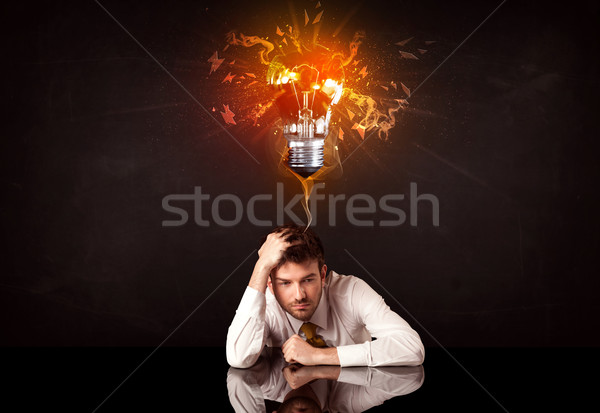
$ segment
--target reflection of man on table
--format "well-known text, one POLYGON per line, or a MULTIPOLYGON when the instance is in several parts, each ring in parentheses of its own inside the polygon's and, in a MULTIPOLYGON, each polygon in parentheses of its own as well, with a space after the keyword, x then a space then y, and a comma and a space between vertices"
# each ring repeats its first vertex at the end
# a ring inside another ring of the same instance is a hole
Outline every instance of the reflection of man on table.
POLYGON ((276 408, 278 412, 294 411, 315 412, 325 411, 350 413, 365 411, 394 397, 409 394, 420 388, 424 379, 424 371, 422 366, 403 367, 362 367, 342 368, 338 366, 305 366, 294 364, 288 365, 279 349, 270 349, 265 351, 256 364, 250 369, 229 368, 227 383, 230 401, 236 412, 265 412, 268 401, 282 403, 276 408))
POLYGON ((281 348, 286 361, 308 365, 381 366, 420 365, 424 358, 424 348, 419 336, 403 319, 386 305, 382 297, 358 277, 340 275, 332 271, 326 278, 327 268, 324 262, 324 253, 320 238, 311 230, 293 224, 277 228, 268 235, 258 253, 259 257, 249 282, 228 332, 226 348, 228 362, 233 367, 248 368, 256 362, 265 345, 281 348))

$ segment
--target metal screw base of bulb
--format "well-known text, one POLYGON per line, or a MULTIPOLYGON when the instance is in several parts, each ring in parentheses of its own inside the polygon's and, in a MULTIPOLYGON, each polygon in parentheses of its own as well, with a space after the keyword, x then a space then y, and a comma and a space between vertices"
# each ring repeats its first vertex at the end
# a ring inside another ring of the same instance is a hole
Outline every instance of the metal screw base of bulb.
POLYGON ((306 178, 310 176, 320 169, 323 165, 323 155, 324 139, 296 140, 290 139, 288 143, 289 148, 287 161, 288 167, 301 176, 306 178))

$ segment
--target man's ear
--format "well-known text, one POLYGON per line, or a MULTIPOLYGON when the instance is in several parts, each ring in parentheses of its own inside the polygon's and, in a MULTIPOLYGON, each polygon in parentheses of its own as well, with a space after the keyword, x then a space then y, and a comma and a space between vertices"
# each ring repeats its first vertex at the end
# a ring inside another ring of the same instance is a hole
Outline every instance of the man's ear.
POLYGON ((274 295, 273 287, 272 283, 272 279, 273 273, 272 271, 268 277, 267 281, 267 285, 272 294, 274 295))
POLYGON ((322 285, 324 285, 327 272, 327 265, 326 267, 325 263, 321 269, 320 277, 321 276, 322 285))

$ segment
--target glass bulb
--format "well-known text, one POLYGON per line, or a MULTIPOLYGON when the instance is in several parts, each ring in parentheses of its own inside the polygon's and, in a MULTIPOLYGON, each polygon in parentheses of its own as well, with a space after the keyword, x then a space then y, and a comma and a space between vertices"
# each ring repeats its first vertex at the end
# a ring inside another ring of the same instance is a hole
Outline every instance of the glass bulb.
POLYGON ((324 162, 323 151, 325 140, 328 136, 333 106, 340 100, 343 90, 343 83, 344 79, 341 61, 329 58, 327 50, 317 52, 293 53, 283 56, 276 56, 271 62, 267 75, 267 80, 276 91, 275 103, 278 108, 283 124, 283 133, 288 143, 287 165, 295 172, 304 177, 309 177, 321 168, 324 162))

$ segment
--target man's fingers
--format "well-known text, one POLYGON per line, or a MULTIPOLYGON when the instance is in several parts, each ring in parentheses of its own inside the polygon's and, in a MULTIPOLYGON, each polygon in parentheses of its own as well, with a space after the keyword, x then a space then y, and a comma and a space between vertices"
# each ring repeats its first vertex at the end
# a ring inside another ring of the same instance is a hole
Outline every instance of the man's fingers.
POLYGON ((277 231, 273 232, 268 235, 270 236, 279 237, 283 237, 288 235, 292 232, 288 229, 280 229, 277 231))
POLYGON ((288 345, 284 351, 282 346, 284 358, 288 363, 292 363, 294 362, 293 353, 289 347, 288 345))
POLYGON ((269 234, 267 238, 259 250, 259 252, 267 245, 274 245, 282 244, 283 250, 289 247, 292 243, 287 239, 291 232, 286 232, 282 233, 273 233, 269 234))
POLYGON ((290 339, 289 339, 285 341, 281 348, 284 355, 284 357, 289 347, 289 345, 290 339))
POLYGON ((290 363, 294 363, 296 362, 295 357, 294 345, 295 341, 299 339, 302 340, 302 339, 299 335, 295 334, 294 333, 282 346, 282 351, 286 362, 290 363))
POLYGON ((297 339, 301 339, 301 337, 297 334, 293 334, 295 335, 290 336, 284 345, 287 343, 293 342, 292 341, 297 339))
POLYGON ((289 229, 282 229, 278 231, 270 234, 271 235, 280 239, 287 243, 291 242, 288 239, 292 233, 289 229))
POLYGON ((282 351, 285 353, 287 349, 290 345, 290 343, 296 338, 294 337, 300 338, 300 336, 296 334, 295 334, 286 340, 286 341, 282 346, 282 351))

